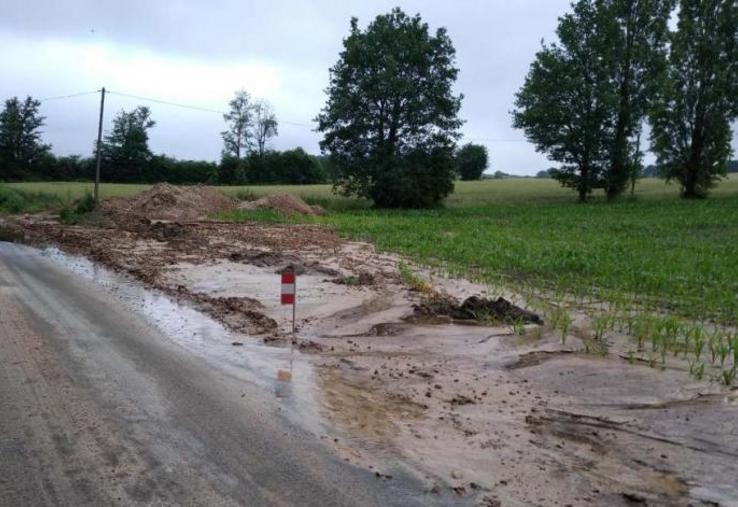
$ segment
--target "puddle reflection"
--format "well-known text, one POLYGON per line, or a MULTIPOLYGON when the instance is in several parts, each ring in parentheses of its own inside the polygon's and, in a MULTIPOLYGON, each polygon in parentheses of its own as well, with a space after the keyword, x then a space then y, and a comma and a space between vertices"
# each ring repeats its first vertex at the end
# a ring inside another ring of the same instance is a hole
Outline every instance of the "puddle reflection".
POLYGON ((259 386, 276 399, 288 410, 280 412, 292 421, 313 432, 322 432, 325 423, 319 412, 315 384, 315 376, 311 363, 300 358, 300 353, 293 346, 279 343, 265 344, 256 338, 247 339, 226 329, 219 323, 188 306, 180 304, 163 294, 146 289, 130 278, 118 274, 85 258, 66 254, 55 248, 47 248, 41 252, 43 256, 71 271, 82 278, 93 282, 101 286, 114 297, 148 320, 166 336, 179 345, 212 362, 235 378, 259 386))

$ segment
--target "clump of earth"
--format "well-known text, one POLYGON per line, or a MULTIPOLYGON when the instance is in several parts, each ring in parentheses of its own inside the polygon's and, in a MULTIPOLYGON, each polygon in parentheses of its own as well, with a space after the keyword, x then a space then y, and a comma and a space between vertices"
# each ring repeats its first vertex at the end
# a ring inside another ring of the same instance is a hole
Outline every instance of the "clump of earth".
POLYGON ((477 296, 471 296, 460 303, 456 298, 443 294, 435 294, 414 305, 414 317, 431 317, 446 316, 458 321, 494 321, 509 324, 520 322, 524 324, 543 324, 542 319, 537 314, 521 308, 501 297, 494 299, 490 299, 477 296))

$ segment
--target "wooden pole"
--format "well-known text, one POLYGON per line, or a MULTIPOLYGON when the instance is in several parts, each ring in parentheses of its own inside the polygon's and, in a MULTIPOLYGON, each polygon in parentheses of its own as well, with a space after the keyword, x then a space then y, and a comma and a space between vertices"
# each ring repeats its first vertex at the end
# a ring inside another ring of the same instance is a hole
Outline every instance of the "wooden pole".
POLYGON ((297 276, 295 275, 294 291, 293 310, 293 315, 292 332, 294 336, 296 332, 296 303, 297 299, 296 288, 296 284, 297 276))
POLYGON ((99 114, 99 120, 97 141, 96 148, 96 165, 94 191, 94 200, 97 204, 99 197, 99 191, 100 175, 102 151, 101 149, 102 127, 103 123, 104 107, 105 96, 106 92, 105 87, 102 87, 101 92, 101 98, 99 114))

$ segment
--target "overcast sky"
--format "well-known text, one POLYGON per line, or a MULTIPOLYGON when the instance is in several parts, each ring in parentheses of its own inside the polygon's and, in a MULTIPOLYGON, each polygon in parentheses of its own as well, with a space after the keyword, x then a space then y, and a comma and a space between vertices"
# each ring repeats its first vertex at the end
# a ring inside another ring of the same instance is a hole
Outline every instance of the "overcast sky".
MULTIPOLYGON (((514 94, 521 84, 542 38, 552 41, 558 17, 568 10, 569 0, 345 1, 341 0, 285 1, 220 0, 212 3, 199 0, 63 0, 0 0, 0 98, 29 95, 44 98, 95 90, 103 86, 114 92, 149 97, 222 111, 235 90, 242 88, 272 103, 280 122, 278 138, 273 141, 273 148, 284 149, 300 146, 317 155, 319 136, 312 121, 324 103, 329 67, 336 62, 352 16, 357 16, 362 27, 377 15, 398 5, 410 14, 419 13, 432 29, 445 25, 457 51, 457 66, 461 69, 456 89, 465 96, 461 113, 465 140, 485 144, 490 152, 492 170, 531 175, 552 165, 509 126, 514 94)), ((221 151, 222 116, 214 113, 184 109, 111 94, 106 101, 106 128, 115 112, 142 104, 148 105, 157 124, 151 132, 151 150, 181 158, 218 160, 221 151)), ((42 111, 47 118, 45 138, 58 154, 90 154, 96 134, 99 96, 91 95, 43 102, 42 111)))

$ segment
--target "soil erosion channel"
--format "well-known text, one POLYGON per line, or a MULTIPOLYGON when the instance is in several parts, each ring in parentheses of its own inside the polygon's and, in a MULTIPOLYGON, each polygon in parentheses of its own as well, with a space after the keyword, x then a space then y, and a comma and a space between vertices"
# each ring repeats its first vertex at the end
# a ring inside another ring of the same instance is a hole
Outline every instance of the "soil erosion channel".
MULTIPOLYGON (((3 297, 28 316, 55 310, 74 301, 33 285, 43 281, 52 287, 63 271, 96 279, 94 290, 119 299, 132 288, 148 295, 140 301, 115 324, 133 337, 119 340, 91 317, 91 310, 66 308, 70 329, 28 330, 37 348, 17 343, 2 349, 6 377, 26 363, 57 351, 95 370, 83 378, 64 370, 53 374, 91 391, 78 399, 83 426, 105 434, 115 422, 128 432, 110 445, 131 456, 123 479, 108 479, 112 491, 188 498, 198 482, 180 480, 188 474, 212 486, 208 491, 239 503, 252 494, 264 503, 293 503, 292 489, 307 488, 304 498, 344 503, 341 492, 351 491, 350 503, 419 503, 499 505, 697 505, 738 505, 738 392, 714 383, 694 381, 682 359, 670 357, 657 368, 626 359, 634 344, 614 331, 592 344, 589 320, 577 311, 567 340, 536 316, 480 286, 464 280, 425 277, 428 288, 411 283, 401 273, 399 257, 376 253, 370 244, 343 240, 322 226, 223 223, 197 215, 237 207, 237 202, 209 196, 207 187, 185 190, 161 185, 132 200, 112 202, 85 225, 63 226, 52 215, 6 219, 5 232, 24 242, 58 248, 46 251, 45 265, 18 267, 39 257, 4 246, 3 297), (279 271, 290 265, 298 272, 298 334, 290 336, 291 310, 279 304, 279 271), (114 412, 106 418, 91 415, 98 396, 114 412), (272 447, 276 458, 261 471, 250 468, 272 447), (312 475, 301 475, 306 456, 318 456, 312 475), (115 377, 126 364, 137 373, 136 382, 115 377), (153 455, 142 455, 130 441, 141 443, 153 455), (169 451, 187 449, 175 459, 169 451)), ((27 448, 21 432, 1 448, 28 461, 45 453, 27 448)), ((106 440, 80 428, 60 436, 62 451, 70 438, 86 439, 87 450, 106 440)), ((42 410, 14 394, 15 418, 28 412, 44 421, 51 409, 42 410)), ((46 381, 54 393, 35 391, 36 400, 68 395, 63 382, 46 381)), ((90 476, 79 461, 82 491, 96 491, 100 480, 90 476)), ((292 211, 309 208, 286 198, 274 200, 292 211)), ((32 320, 56 326, 50 314, 32 320)), ((3 344, 10 333, 5 313, 3 344)), ((53 466, 38 460, 46 472, 53 466)))

